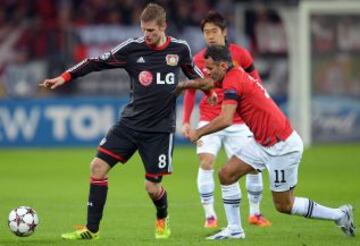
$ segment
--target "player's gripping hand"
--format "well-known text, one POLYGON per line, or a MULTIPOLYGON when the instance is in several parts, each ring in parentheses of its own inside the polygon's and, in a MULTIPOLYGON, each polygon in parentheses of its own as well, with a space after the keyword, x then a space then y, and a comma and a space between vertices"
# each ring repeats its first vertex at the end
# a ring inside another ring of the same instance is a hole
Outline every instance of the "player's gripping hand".
POLYGON ((193 143, 196 143, 199 138, 200 138, 196 130, 193 129, 189 129, 187 138, 193 143))
POLYGON ((189 136, 189 132, 191 128, 190 129, 190 124, 188 123, 183 123, 182 129, 182 133, 184 137, 188 138, 189 136))
POLYGON ((207 91, 212 89, 213 87, 214 89, 215 84, 214 80, 209 77, 205 77, 207 78, 198 79, 194 80, 199 84, 199 87, 198 88, 204 91, 207 91))
POLYGON ((40 82, 39 86, 47 88, 54 89, 64 84, 65 83, 65 79, 61 76, 57 76, 59 77, 56 77, 52 79, 45 79, 41 84, 40 82))

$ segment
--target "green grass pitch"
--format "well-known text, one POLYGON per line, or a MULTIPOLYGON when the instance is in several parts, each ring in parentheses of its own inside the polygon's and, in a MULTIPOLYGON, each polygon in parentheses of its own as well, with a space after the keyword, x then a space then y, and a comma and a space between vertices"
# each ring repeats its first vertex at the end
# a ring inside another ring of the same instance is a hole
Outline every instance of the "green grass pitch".
MULTIPOLYGON (((242 219, 247 238, 241 242, 232 240, 211 242, 204 239, 211 231, 203 229, 203 212, 200 205, 196 187, 196 178, 198 166, 194 148, 177 146, 174 155, 174 174, 163 179, 169 195, 172 236, 167 240, 158 241, 154 239, 154 223, 155 215, 153 206, 144 190, 144 174, 141 162, 137 154, 125 166, 117 165, 111 173, 108 199, 101 229, 101 239, 96 241, 66 242, 59 237, 61 233, 73 230, 73 225, 85 222, 89 174, 89 163, 95 153, 94 149, 58 149, 0 150, 0 246, 29 245, 37 246, 52 245, 177 245, 181 246, 196 245, 297 245, 301 246, 324 245, 360 245, 360 234, 354 238, 345 237, 333 222, 309 220, 299 217, 283 215, 275 211, 268 187, 268 173, 264 172, 264 196, 262 202, 262 211, 274 224, 269 228, 256 228, 247 224, 248 206, 244 180, 241 181, 243 197, 241 205, 242 219), (40 224, 35 234, 27 238, 19 238, 10 233, 7 226, 7 217, 10 210, 19 205, 28 205, 36 209, 40 217, 40 224)), ((349 202, 355 207, 355 222, 359 228, 360 214, 360 145, 327 145, 317 146, 305 151, 299 174, 299 182, 295 192, 299 196, 309 197, 322 204, 335 207, 349 202)), ((216 188, 216 206, 221 226, 225 226, 225 222, 219 187, 216 188)), ((217 161, 217 169, 226 161, 223 152, 217 161)))

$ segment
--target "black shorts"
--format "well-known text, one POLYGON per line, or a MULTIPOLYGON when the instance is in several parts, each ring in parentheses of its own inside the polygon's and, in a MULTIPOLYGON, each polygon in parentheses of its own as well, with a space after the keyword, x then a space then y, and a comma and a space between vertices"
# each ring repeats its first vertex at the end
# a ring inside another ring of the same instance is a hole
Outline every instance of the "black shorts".
POLYGON ((97 157, 105 161, 112 167, 118 162, 125 163, 138 150, 145 168, 146 173, 145 175, 147 179, 156 182, 160 182, 163 175, 171 174, 172 170, 173 140, 173 133, 159 132, 142 132, 134 130, 120 123, 112 127, 108 132, 105 138, 100 143, 98 147, 97 157))

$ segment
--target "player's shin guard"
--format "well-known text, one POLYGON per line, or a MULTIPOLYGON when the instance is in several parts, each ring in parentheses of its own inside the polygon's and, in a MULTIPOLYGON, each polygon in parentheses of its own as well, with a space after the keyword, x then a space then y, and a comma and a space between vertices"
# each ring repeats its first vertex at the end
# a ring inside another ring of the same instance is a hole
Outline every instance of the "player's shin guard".
POLYGON ((331 208, 318 204, 311 200, 307 198, 295 197, 294 203, 293 206, 291 213, 294 214, 298 215, 303 216, 306 218, 310 218, 321 219, 337 221, 338 220, 343 216, 343 212, 338 208, 331 208))
POLYGON ((86 227, 92 232, 96 232, 99 230, 99 226, 102 216, 104 207, 106 200, 108 188, 108 178, 98 179, 91 177, 90 186, 90 190, 88 202, 87 220, 87 224, 86 227))
POLYGON ((197 185, 200 196, 200 199, 204 209, 206 219, 212 217, 216 218, 216 215, 214 209, 214 193, 215 185, 213 175, 214 170, 205 170, 201 168, 199 168, 197 179, 197 185))
POLYGON ((246 177, 246 186, 248 194, 249 206, 249 215, 257 215, 261 214, 260 209, 260 203, 262 198, 263 188, 262 175, 263 174, 260 173, 256 174, 247 174, 246 177))
POLYGON ((157 212, 157 219, 161 219, 166 218, 168 213, 167 211, 168 205, 167 198, 167 194, 166 190, 162 187, 161 186, 161 191, 158 196, 157 198, 153 199, 153 202, 156 208, 157 212))
POLYGON ((241 192, 239 184, 236 181, 236 183, 229 185, 221 185, 222 195, 226 215, 228 224, 228 228, 232 229, 233 230, 243 231, 240 215, 240 210, 241 192))

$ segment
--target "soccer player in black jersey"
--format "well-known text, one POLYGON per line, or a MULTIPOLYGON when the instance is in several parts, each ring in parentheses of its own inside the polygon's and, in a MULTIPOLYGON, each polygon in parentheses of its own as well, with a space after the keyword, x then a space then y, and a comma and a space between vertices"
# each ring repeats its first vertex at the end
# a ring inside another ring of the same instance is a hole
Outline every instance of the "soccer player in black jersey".
POLYGON ((148 4, 141 14, 141 26, 144 36, 139 38, 131 38, 104 54, 96 58, 85 59, 56 78, 44 80, 40 85, 49 88, 54 89, 72 80, 94 71, 109 69, 122 68, 126 70, 130 76, 131 82, 131 90, 129 103, 123 111, 120 121, 115 124, 99 144, 96 157, 91 161, 91 174, 86 227, 69 233, 61 234, 64 239, 95 239, 99 237, 99 226, 107 196, 108 182, 107 174, 114 165, 119 162, 124 163, 138 150, 145 168, 145 188, 156 207, 157 215, 155 235, 157 239, 169 237, 170 233, 168 222, 169 218, 167 208, 167 193, 161 182, 163 175, 172 174, 173 133, 175 129, 176 95, 179 89, 178 80, 178 75, 180 67, 189 79, 200 79, 202 75, 200 70, 193 64, 191 51, 186 41, 176 39, 165 35, 166 23, 166 14, 164 9, 156 4, 148 4))

